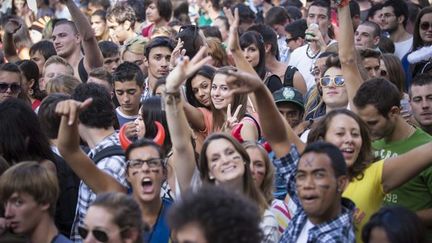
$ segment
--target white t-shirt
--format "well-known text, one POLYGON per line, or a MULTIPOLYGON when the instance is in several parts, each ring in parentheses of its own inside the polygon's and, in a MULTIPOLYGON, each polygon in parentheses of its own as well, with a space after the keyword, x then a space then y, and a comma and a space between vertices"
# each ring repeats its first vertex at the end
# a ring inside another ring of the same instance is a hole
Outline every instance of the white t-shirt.
POLYGON ((296 242, 299 243, 306 243, 308 239, 308 233, 311 228, 315 226, 309 221, 311 220, 307 220, 307 221, 302 230, 296 242))
POLYGON ((413 41, 413 37, 410 38, 404 41, 400 42, 396 42, 394 43, 395 47, 395 52, 394 54, 400 58, 398 59, 401 59, 411 50, 413 41))

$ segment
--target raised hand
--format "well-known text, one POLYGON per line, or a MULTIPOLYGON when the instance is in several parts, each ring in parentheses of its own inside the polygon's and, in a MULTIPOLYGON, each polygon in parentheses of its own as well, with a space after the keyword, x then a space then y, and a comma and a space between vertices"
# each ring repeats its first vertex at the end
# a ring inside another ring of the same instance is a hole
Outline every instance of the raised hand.
POLYGON ((251 73, 236 69, 232 70, 228 70, 225 74, 228 75, 226 82, 230 90, 230 93, 235 94, 250 93, 255 91, 261 87, 265 86, 264 83, 256 73, 251 74, 251 73))
POLYGON ((9 19, 5 26, 5 32, 9 34, 15 34, 21 27, 21 22, 20 24, 19 20, 13 19, 9 19))
POLYGON ((170 67, 174 68, 176 65, 176 61, 181 58, 185 56, 186 50, 187 49, 183 49, 184 42, 179 38, 176 46, 172 52, 170 60, 170 67))
POLYGON ((169 74, 166 79, 166 91, 168 92, 177 91, 185 80, 201 68, 204 64, 208 62, 211 58, 210 56, 204 57, 207 47, 201 47, 197 54, 190 60, 188 56, 180 57, 178 61, 177 65, 169 74))
POLYGON ((239 22, 240 18, 239 17, 238 8, 235 9, 234 14, 232 13, 231 9, 227 8, 224 8, 223 10, 227 18, 230 25, 228 43, 227 41, 227 46, 228 50, 232 52, 240 50, 239 38, 238 33, 239 22))
POLYGON ((234 113, 232 115, 231 108, 231 104, 229 104, 227 108, 227 118, 223 126, 222 130, 227 132, 232 130, 233 128, 239 124, 238 117, 238 115, 242 107, 242 105, 237 106, 237 107, 234 113))
POLYGON ((75 124, 78 118, 80 112, 90 106, 93 100, 92 98, 89 98, 82 102, 81 102, 73 100, 69 100, 63 101, 58 103, 55 110, 56 114, 67 118, 68 124, 70 126, 75 124))

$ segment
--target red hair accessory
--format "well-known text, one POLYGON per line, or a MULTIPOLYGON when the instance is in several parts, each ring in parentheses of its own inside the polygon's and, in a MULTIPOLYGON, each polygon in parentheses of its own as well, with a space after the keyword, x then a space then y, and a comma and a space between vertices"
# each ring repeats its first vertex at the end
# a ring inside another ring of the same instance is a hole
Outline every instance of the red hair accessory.
MULTIPOLYGON (((161 146, 163 145, 166 135, 165 130, 161 123, 157 121, 153 122, 155 123, 157 129, 157 133, 153 140, 155 143, 161 146)), ((132 142, 127 137, 125 133, 126 129, 126 126, 124 125, 120 128, 119 135, 120 144, 124 151, 125 150, 126 150, 132 142)))

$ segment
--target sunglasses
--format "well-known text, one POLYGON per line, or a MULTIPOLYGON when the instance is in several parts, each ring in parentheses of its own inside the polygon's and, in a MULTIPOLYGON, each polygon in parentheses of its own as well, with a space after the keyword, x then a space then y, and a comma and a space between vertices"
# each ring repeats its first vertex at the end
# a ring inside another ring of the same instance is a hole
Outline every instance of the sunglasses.
POLYGON ((345 85, 345 81, 343 77, 344 76, 335 76, 334 78, 328 77, 324 77, 320 78, 320 83, 322 87, 326 87, 331 85, 331 83, 338 87, 343 86, 345 85))
POLYGON ((289 44, 290 42, 298 39, 298 37, 291 37, 293 38, 289 38, 285 39, 286 43, 289 44))
MULTIPOLYGON (((101 230, 97 229, 92 229, 91 232, 94 238, 99 241, 102 242, 108 242, 109 240, 108 234, 105 232, 101 230)), ((82 239, 86 239, 90 231, 82 226, 78 226, 78 232, 82 239)))
POLYGON ((10 89, 12 93, 16 94, 17 93, 21 91, 21 86, 18 84, 12 84, 4 83, 0 83, 0 93, 6 93, 8 89, 10 89))
POLYGON ((431 23, 427 22, 424 22, 420 24, 420 29, 424 31, 428 30, 431 26, 431 23))

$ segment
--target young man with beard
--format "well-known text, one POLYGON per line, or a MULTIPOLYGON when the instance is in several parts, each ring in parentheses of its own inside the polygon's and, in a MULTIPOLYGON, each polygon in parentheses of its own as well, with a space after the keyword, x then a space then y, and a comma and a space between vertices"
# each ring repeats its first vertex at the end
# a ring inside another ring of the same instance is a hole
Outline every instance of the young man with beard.
MULTIPOLYGON (((404 118, 400 115, 400 93, 395 85, 384 79, 377 78, 369 80, 361 85, 356 94, 353 101, 357 113, 368 126, 371 132, 371 136, 374 141, 372 145, 375 150, 375 157, 378 159, 385 159, 403 154, 417 147, 432 141, 432 137, 420 128, 416 128, 407 123, 404 118)), ((408 182, 387 194, 384 199, 384 205, 397 205, 405 207, 415 212, 425 225, 432 225, 432 167, 429 167, 408 182)), ((432 231, 428 230, 428 238, 432 240, 432 231)))
POLYGON ((381 24, 382 30, 388 32, 390 39, 394 42, 395 46, 395 55, 402 59, 410 50, 412 46, 413 39, 412 35, 407 32, 405 28, 409 17, 408 7, 406 3, 402 0, 387 0, 384 4, 382 10, 381 24))
POLYGON ((411 108, 415 119, 422 129, 430 135, 432 135, 432 74, 419 74, 412 80, 411 85, 409 90, 410 102, 411 108))
POLYGON ((67 60, 67 62, 73 67, 75 76, 84 83, 88 77, 87 73, 94 68, 101 67, 103 64, 103 58, 98 46, 97 41, 87 17, 82 12, 75 4, 73 0, 64 0, 73 18, 74 22, 63 19, 58 20, 54 22, 53 27, 52 39, 57 55, 67 60), (85 55, 81 52, 81 43, 83 48, 85 55))
POLYGON ((151 40, 145 47, 144 54, 145 58, 144 63, 148 70, 148 76, 145 82, 145 88, 143 98, 150 97, 155 87, 156 83, 158 79, 165 76, 169 73, 171 54, 174 49, 174 46, 171 40, 167 37, 156 37, 151 40))
POLYGON ((61 234, 54 223, 54 217, 56 204, 59 194, 59 188, 57 179, 55 174, 48 170, 37 162, 21 162, 8 169, 0 178, 0 198, 4 206, 6 223, 13 233, 27 237, 32 242, 70 243, 71 241, 61 234))

